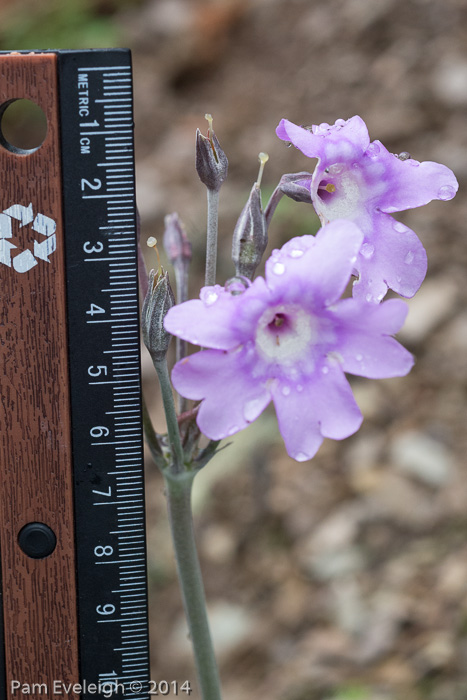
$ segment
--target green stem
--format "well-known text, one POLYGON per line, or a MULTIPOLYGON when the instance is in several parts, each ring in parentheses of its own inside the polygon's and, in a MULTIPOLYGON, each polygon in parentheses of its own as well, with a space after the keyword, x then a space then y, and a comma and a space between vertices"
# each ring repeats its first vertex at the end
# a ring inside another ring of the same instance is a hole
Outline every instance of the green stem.
POLYGON ((182 472, 184 463, 184 454, 181 442, 171 383, 168 370, 166 358, 162 360, 153 360, 160 384, 162 397, 166 419, 168 435, 172 454, 172 466, 174 474, 182 472))
POLYGON ((205 280, 205 286, 210 286, 215 284, 216 275, 217 253, 218 223, 218 214, 219 192, 208 188, 207 191, 207 246, 206 257, 205 280))
POLYGON ((164 472, 168 502, 169 517, 185 613, 187 618, 201 693, 203 700, 221 700, 220 680, 208 622, 204 589, 194 535, 191 505, 191 492, 195 472, 173 475, 168 470, 164 472))
POLYGON ((282 198, 284 196, 281 190, 279 184, 275 189, 270 198, 264 212, 267 228, 271 221, 272 217, 279 202, 282 198))

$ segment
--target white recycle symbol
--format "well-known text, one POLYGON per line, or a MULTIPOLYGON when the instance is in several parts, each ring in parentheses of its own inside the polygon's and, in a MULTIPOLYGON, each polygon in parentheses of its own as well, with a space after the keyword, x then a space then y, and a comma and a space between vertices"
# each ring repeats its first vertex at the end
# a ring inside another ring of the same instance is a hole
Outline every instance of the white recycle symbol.
POLYGON ((13 268, 20 273, 26 272, 38 264, 37 258, 49 262, 48 258, 56 249, 56 223, 52 218, 40 213, 34 215, 32 203, 27 206, 15 204, 0 212, 0 263, 13 268), (27 249, 13 256, 10 252, 18 247, 8 240, 12 238, 12 219, 18 220, 21 228, 33 222, 32 229, 46 238, 41 241, 34 240, 34 253, 27 249))

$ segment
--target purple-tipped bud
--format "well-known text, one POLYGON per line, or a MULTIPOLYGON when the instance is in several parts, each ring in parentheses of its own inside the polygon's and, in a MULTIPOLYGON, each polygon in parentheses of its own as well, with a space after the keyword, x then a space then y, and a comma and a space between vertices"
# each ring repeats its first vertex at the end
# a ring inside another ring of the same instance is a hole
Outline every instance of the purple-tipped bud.
POLYGON ((163 241, 164 249, 170 262, 175 265, 181 262, 189 264, 192 257, 192 246, 186 234, 184 226, 177 213, 173 213, 166 216, 164 220, 165 226, 163 241))
POLYGON ((312 174, 307 172, 296 173, 286 174, 282 176, 279 185, 281 192, 294 200, 299 202, 312 203, 310 190, 311 184, 312 174))
POLYGON ((208 135, 206 138, 197 128, 196 137, 196 159, 195 164, 198 175, 205 186, 210 190, 217 192, 226 178, 228 169, 228 161, 212 128, 212 119, 209 115, 205 115, 209 123, 208 135))
POLYGON ((141 317, 141 326, 143 340, 155 363, 164 359, 168 349, 172 335, 164 329, 164 318, 168 311, 175 303, 174 295, 170 285, 168 274, 161 269, 157 274, 152 269, 149 275, 149 288, 143 303, 141 317))
POLYGON ((252 279, 256 269, 260 263, 268 242, 266 221, 261 202, 261 190, 256 182, 252 188, 247 202, 239 217, 234 230, 232 245, 232 258, 235 265, 237 276, 242 276, 252 279))

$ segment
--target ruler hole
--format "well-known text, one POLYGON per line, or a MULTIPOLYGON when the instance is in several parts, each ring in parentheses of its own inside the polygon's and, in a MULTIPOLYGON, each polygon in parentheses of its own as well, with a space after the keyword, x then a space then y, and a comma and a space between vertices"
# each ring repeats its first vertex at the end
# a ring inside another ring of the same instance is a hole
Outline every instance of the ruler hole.
POLYGON ((38 149, 44 141, 47 134, 47 118, 41 107, 31 100, 25 99, 13 99, 0 106, 0 142, 8 151, 18 154, 26 154, 31 153, 38 149))

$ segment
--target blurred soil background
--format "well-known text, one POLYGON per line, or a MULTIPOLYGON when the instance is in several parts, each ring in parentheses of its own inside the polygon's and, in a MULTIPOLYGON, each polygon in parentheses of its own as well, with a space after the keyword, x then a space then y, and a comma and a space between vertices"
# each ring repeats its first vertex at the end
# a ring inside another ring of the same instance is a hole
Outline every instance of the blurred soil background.
MULTIPOLYGON (((164 215, 177 210, 185 223, 195 250, 190 295, 196 296, 202 283, 206 195, 194 169, 194 137, 197 126, 206 131, 205 112, 213 113, 215 130, 230 160, 229 178, 221 193, 219 282, 232 275, 229 237, 257 173, 259 150, 270 153, 263 180, 263 197, 270 195, 282 173, 313 168, 304 156, 278 140, 274 129, 282 116, 303 125, 360 115, 367 123, 372 139, 381 139, 392 152, 409 151, 415 159, 440 161, 455 170, 461 190, 452 202, 437 202, 397 216, 417 232, 428 251, 429 275, 412 302, 408 320, 399 338, 416 355, 416 366, 407 378, 378 381, 351 379, 365 421, 359 433, 342 443, 326 441, 313 462, 296 463, 286 456, 272 409, 236 438, 203 470, 195 493, 196 529, 226 700, 467 700, 467 255, 465 182, 467 177, 467 5, 464 0, 114 0, 1 2, 0 49, 128 46, 133 50, 138 198, 144 236, 162 237, 164 215)), ((161 477, 148 462, 147 485, 153 679, 193 683, 192 699, 199 698, 175 574, 161 477)), ((311 206, 283 200, 271 225, 269 252, 293 236, 316 231, 318 223, 311 206)), ((164 429, 151 363, 144 355, 144 386, 158 430, 164 429)))

